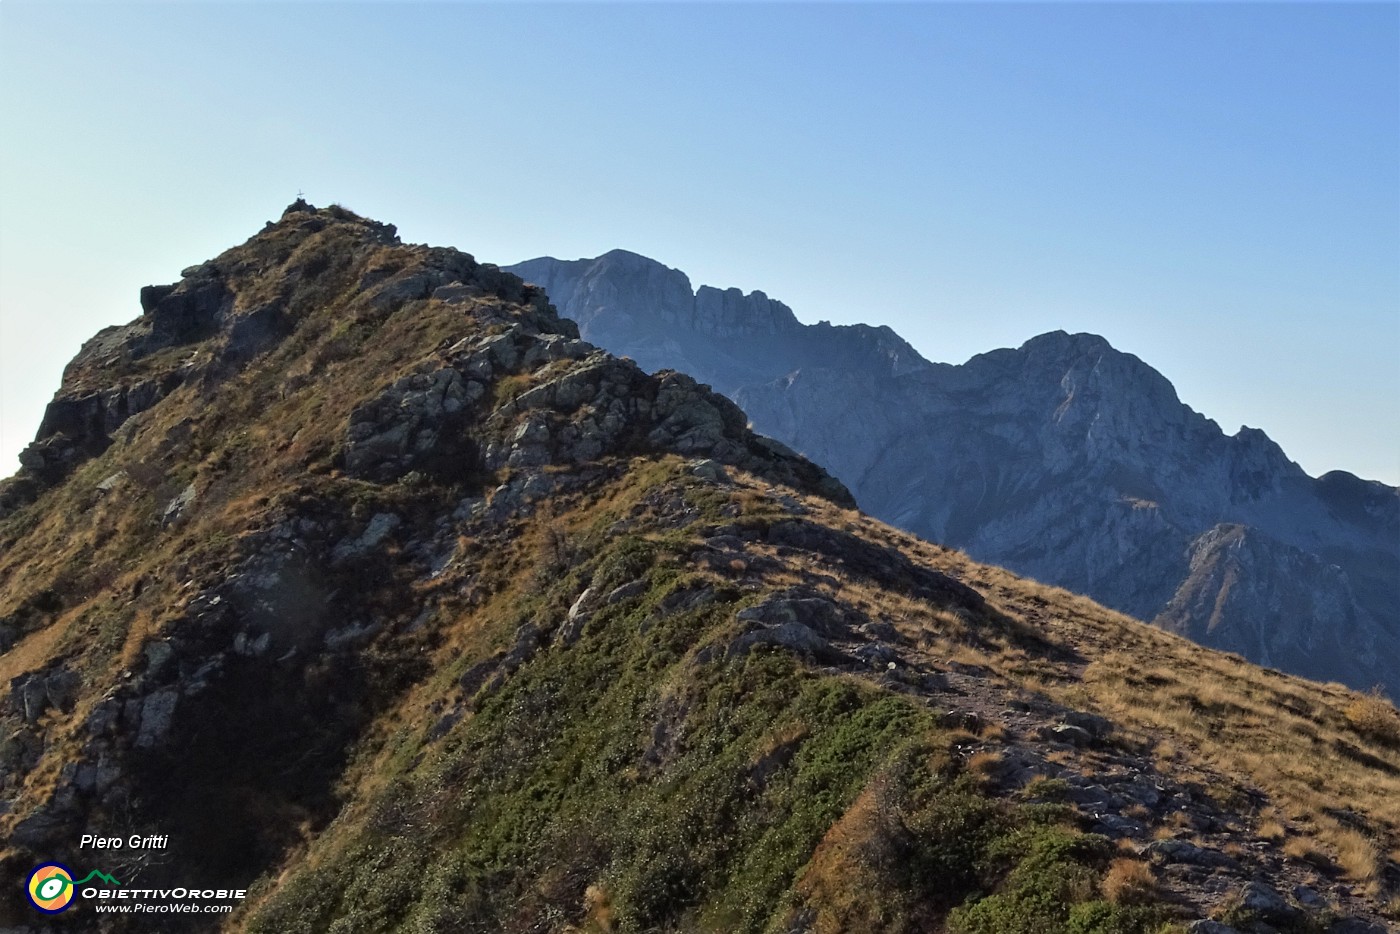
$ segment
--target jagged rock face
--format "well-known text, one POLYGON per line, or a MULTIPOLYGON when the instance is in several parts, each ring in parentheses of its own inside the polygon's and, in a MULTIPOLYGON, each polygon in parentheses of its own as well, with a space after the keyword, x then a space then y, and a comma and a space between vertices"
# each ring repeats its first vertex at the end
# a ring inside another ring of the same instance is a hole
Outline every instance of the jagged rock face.
MULTIPOLYGON (((840 485, 780 445, 747 432, 745 415, 730 401, 677 372, 657 379, 579 340, 575 323, 558 317, 542 291, 454 249, 412 248, 414 263, 402 271, 403 259, 382 259, 359 276, 360 302, 379 313, 391 313, 408 302, 431 299, 456 306, 486 297, 526 307, 519 319, 504 311, 484 316, 505 332, 455 343, 443 359, 402 378, 353 412, 345 458, 350 473, 382 480, 421 468, 458 471, 590 460, 607 450, 616 454, 645 435, 646 442, 751 468, 768 463, 787 481, 802 476, 839 499, 850 496, 840 485), (559 371, 519 402, 496 408, 482 396, 502 377, 522 379, 548 365, 578 362, 578 370, 559 371), (482 448, 468 424, 482 417, 497 431, 509 426, 518 436, 482 448), (561 408, 578 417, 567 427, 551 415, 537 414, 516 428, 513 422, 526 410, 561 408)), ((293 251, 270 291, 264 281, 230 287, 229 279, 247 280, 259 273, 231 254, 185 270, 181 282, 141 289, 142 318, 126 326, 106 329, 88 342, 66 369, 62 386, 48 407, 35 441, 21 454, 21 473, 0 490, 0 516, 63 478, 86 459, 104 452, 121 426, 186 382, 218 383, 288 336, 297 324, 287 309, 324 270, 325 259, 299 262, 293 251), (152 356, 197 343, 213 351, 194 351, 177 366, 143 366, 152 356)), ((400 243, 393 226, 355 219, 357 258, 400 243)), ((310 238, 350 215, 318 213, 300 201, 288 209, 283 221, 310 238)), ((742 319, 767 301, 717 292, 702 305, 719 316, 742 319)), ((666 296, 666 276, 652 295, 666 296)))
POLYGON ((1378 681, 1400 696, 1400 491, 1341 473, 1312 480, 1261 431, 1245 428, 1232 437, 1179 401, 1167 378, 1093 334, 1046 333, 1019 348, 991 351, 958 366, 929 363, 888 329, 789 324, 777 328, 761 303, 747 327, 728 314, 706 317, 683 274, 631 254, 612 253, 595 260, 534 259, 510 268, 545 288, 589 338, 648 367, 681 367, 736 399, 760 429, 823 464, 848 485, 864 509, 883 519, 1024 574, 1083 593, 1119 609, 1246 655, 1309 676, 1367 687, 1378 681), (1222 586, 1216 576, 1201 574, 1209 532, 1224 523, 1246 527, 1252 560, 1234 566, 1228 595, 1217 602, 1203 594, 1222 586), (647 284, 665 281, 665 304, 647 308, 660 294, 647 284), (1304 604, 1316 610, 1305 622, 1296 610, 1304 604))
POLYGON ((515 266, 516 274, 568 298, 559 308, 561 314, 594 333, 626 335, 643 329, 659 331, 669 327, 679 327, 722 338, 783 333, 799 330, 801 326, 789 308, 758 291, 745 295, 737 289, 720 290, 704 286, 694 293, 686 274, 627 251, 616 250, 594 260, 564 263, 542 260, 515 266))
POLYGON ((1358 612, 1356 597, 1344 572, 1311 554, 1269 538, 1259 531, 1238 525, 1217 525, 1197 538, 1190 546, 1188 576, 1155 620, 1156 624, 1202 642, 1258 660, 1261 664, 1285 670, 1316 668, 1341 671, 1354 667, 1354 683, 1384 683, 1395 675, 1384 666, 1400 652, 1400 646, 1383 628, 1365 624, 1358 612))

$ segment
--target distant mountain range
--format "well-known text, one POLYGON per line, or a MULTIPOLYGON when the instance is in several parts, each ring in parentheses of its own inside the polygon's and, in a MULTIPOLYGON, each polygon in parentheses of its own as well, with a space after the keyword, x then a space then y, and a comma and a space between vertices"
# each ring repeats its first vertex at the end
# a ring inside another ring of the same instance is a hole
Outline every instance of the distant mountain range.
POLYGON ((954 365, 929 362, 889 327, 805 325, 785 305, 762 294, 693 286, 683 272, 618 249, 591 260, 532 259, 507 269, 544 288, 561 314, 577 322, 584 337, 651 370, 674 368, 709 383, 744 407, 756 429, 790 445, 842 479, 870 514, 983 560, 1067 588, 1210 646, 1234 651, 1267 666, 1363 688, 1378 684, 1400 697, 1400 490, 1337 470, 1312 479, 1260 430, 1245 427, 1233 436, 1180 401, 1165 376, 1096 335, 1055 332, 954 365))

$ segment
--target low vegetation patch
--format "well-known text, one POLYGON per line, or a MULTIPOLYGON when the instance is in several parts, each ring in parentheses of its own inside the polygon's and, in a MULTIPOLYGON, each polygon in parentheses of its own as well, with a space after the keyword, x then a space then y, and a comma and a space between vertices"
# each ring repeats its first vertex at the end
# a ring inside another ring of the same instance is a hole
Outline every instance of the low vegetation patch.
POLYGON ((1357 697, 1346 706, 1343 712, 1348 724, 1361 736, 1392 747, 1400 747, 1400 714, 1385 697, 1380 688, 1375 688, 1368 694, 1357 697))
POLYGON ((786 918, 813 916, 820 931, 917 931, 942 922, 959 934, 1148 933, 1163 917, 1157 908, 1104 894, 1113 851, 1107 840, 1074 830, 1067 806, 999 801, 983 791, 987 763, 956 760, 934 710, 856 679, 820 674, 784 652, 758 650, 727 660, 721 651, 742 596, 682 570, 683 545, 628 534, 599 547, 590 535, 569 550, 583 561, 532 602, 538 613, 560 615, 583 580, 603 591, 640 579, 647 588, 599 612, 574 645, 546 648, 454 727, 415 755, 394 757, 403 774, 384 783, 361 820, 330 836, 314 866, 297 872, 262 904, 249 929, 270 932, 437 930, 450 921, 469 930, 525 930, 566 922, 587 930, 625 932, 682 929, 763 932, 786 918), (431 867, 412 858, 423 851, 437 854, 431 867))

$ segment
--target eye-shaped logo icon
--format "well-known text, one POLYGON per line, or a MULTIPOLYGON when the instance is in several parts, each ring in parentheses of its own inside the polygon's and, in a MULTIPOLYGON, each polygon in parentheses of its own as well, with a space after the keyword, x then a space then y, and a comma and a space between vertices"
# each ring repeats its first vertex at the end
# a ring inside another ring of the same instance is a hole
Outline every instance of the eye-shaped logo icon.
POLYGON ((35 868, 28 878, 27 889, 28 898, 37 910, 47 913, 55 914, 66 910, 73 901, 75 888, 72 873, 66 866, 56 863, 46 863, 35 868))

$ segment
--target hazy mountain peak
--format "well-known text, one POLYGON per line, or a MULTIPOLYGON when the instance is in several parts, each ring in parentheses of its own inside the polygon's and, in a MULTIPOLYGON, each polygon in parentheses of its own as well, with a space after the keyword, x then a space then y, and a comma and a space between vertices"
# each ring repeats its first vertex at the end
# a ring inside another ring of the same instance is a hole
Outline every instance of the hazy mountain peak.
POLYGON ((1230 439, 1234 442, 1237 462, 1242 468, 1260 471, 1275 477, 1280 477, 1289 475, 1306 476, 1302 468, 1290 459, 1279 445, 1268 436, 1263 430, 1242 425, 1239 431, 1230 439))
MULTIPOLYGON (((1373 655, 1348 663, 1345 655, 1285 650, 1278 638, 1269 639, 1269 658, 1286 658, 1302 673, 1368 687, 1380 671, 1400 694, 1400 497, 1395 489, 1336 473, 1314 482, 1262 430, 1245 427, 1232 436, 1182 402, 1166 375, 1097 334, 1050 331, 1021 344, 976 355, 960 366, 928 363, 893 330, 862 325, 796 324, 789 310, 761 294, 700 288, 710 315, 672 318, 661 332, 648 323, 664 316, 651 296, 594 262, 591 279, 574 276, 575 265, 540 260, 510 268, 544 287, 592 340, 633 357, 646 368, 681 367, 737 399, 758 427, 832 469, 870 513, 976 556, 1078 591, 1148 620, 1164 613, 1174 628, 1223 645, 1263 649, 1258 627, 1297 597, 1298 587, 1286 584, 1302 567, 1329 619, 1355 621, 1373 655), (1246 530, 1230 540, 1260 542, 1251 559, 1223 576, 1192 571, 1192 564, 1213 567, 1221 539, 1206 534, 1222 525, 1246 530), (601 314, 591 295, 610 289, 638 304, 629 319, 601 314), (1228 588, 1234 595, 1214 609, 1211 587, 1228 588), (767 321, 762 332, 739 330, 738 321, 767 321)), ((1282 628, 1302 639, 1303 628, 1282 628)))
POLYGON ((1020 349, 1027 352, 1045 352, 1062 353, 1069 352, 1082 353, 1114 350, 1105 337, 1096 334, 1085 332, 1071 333, 1058 329, 1034 337, 1023 343, 1020 349))

